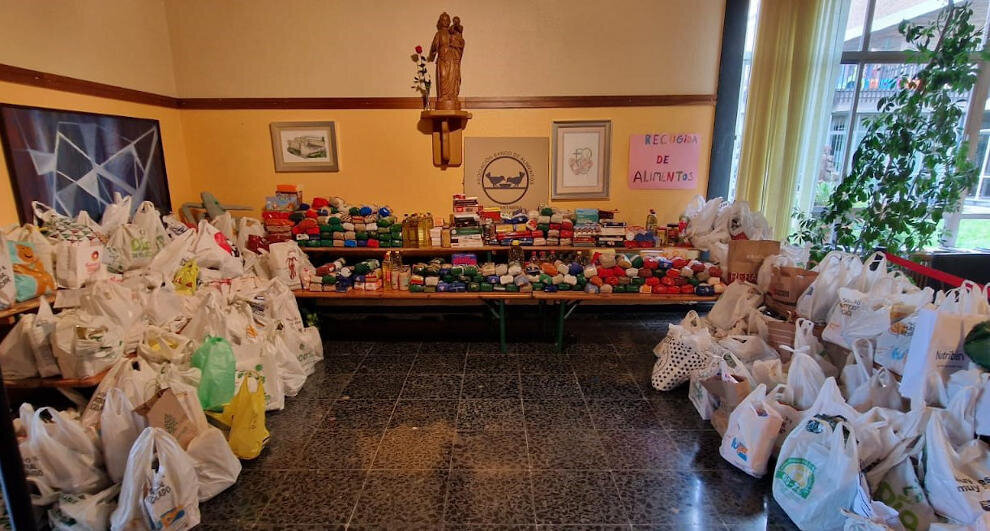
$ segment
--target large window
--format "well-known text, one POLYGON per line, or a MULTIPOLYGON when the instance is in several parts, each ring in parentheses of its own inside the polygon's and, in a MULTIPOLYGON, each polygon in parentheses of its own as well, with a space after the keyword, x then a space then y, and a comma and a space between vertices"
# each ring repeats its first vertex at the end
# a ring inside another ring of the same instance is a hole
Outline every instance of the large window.
MULTIPOLYGON (((819 210, 828 200, 832 190, 850 170, 854 153, 865 132, 867 119, 877 113, 877 101, 897 90, 897 79, 904 74, 910 75, 920 69, 919 65, 908 63, 905 51, 907 44, 897 28, 901 21, 909 20, 915 23, 923 23, 933 20, 948 4, 947 0, 852 0, 845 32, 841 62, 835 83, 831 109, 824 110, 832 114, 818 171, 813 175, 800 177, 794 205, 804 209, 819 210)), ((945 243, 962 247, 990 247, 990 101, 977 100, 968 94, 959 94, 959 105, 968 111, 982 113, 982 121, 969 121, 971 131, 967 131, 970 138, 979 138, 976 160, 981 167, 981 178, 976 188, 964 199, 962 213, 947 222, 945 243)), ((974 12, 972 20, 975 25, 983 25, 987 19, 989 0, 969 0, 974 12)), ((751 16, 748 34, 753 33, 757 17, 751 16)), ((961 139, 966 121, 958 124, 961 139)), ((743 93, 748 85, 747 75, 743 80, 743 93)))

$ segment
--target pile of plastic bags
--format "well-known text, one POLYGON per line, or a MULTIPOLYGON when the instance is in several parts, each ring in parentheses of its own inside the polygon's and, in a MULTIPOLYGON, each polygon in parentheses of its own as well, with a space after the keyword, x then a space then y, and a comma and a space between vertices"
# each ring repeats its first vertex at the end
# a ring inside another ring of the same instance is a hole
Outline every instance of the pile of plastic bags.
POLYGON ((773 239, 773 231, 766 219, 760 212, 751 211, 746 201, 726 202, 720 197, 706 201, 700 196, 695 196, 686 208, 683 216, 688 219, 685 233, 694 248, 711 253, 711 261, 720 264, 726 264, 728 255, 728 242, 733 239, 766 240, 773 239))
POLYGON ((654 350, 658 357, 652 384, 663 392, 689 381, 688 395, 700 414, 722 434, 721 457, 755 478, 771 473, 774 498, 801 529, 990 529, 990 447, 978 437, 990 435, 990 373, 965 354, 967 332, 990 320, 987 288, 971 284, 942 293, 918 288, 899 272, 890 272, 881 253, 864 262, 854 255, 833 252, 815 267, 818 276, 798 299, 792 343, 776 349, 768 343, 768 327, 785 325, 762 312, 763 294, 755 284, 733 282, 705 318, 691 311, 654 350))
POLYGON ((323 355, 318 329, 305 325, 292 291, 281 278, 297 276, 310 266, 305 259, 239 251, 236 231, 228 236, 219 227, 236 227, 227 215, 190 229, 170 216, 162 217, 149 202, 131 211, 130 198, 118 198, 97 225, 85 212, 71 220, 41 205, 35 205, 41 226, 11 227, 0 236, 0 278, 6 270, 31 279, 11 284, 52 287, 33 290, 41 299, 38 314, 24 314, 0 344, 0 361, 5 379, 44 377, 83 378, 103 375, 90 400, 78 403, 78 412, 23 405, 15 425, 34 505, 48 507, 49 522, 55 529, 134 529, 189 528, 199 523, 198 505, 236 482, 243 460, 257 457, 268 440, 264 412, 284 408, 286 398, 296 395, 323 355), (3 268, 11 250, 37 267, 3 268), (44 297, 58 286, 54 308, 44 297))

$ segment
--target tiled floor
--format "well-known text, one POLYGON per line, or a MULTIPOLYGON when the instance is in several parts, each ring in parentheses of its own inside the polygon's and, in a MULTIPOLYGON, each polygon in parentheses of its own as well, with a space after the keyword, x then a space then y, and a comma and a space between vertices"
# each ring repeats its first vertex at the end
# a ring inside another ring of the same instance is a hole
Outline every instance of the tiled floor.
MULTIPOLYGON (((269 415, 270 445, 258 460, 247 463, 238 484, 201 507, 204 528, 413 528, 566 527, 688 529, 735 529, 794 528, 769 493, 769 481, 750 478, 725 463, 718 455, 719 436, 699 418, 682 390, 660 394, 648 386, 654 346, 662 337, 668 322, 684 315, 685 307, 663 312, 583 308, 570 320, 567 353, 554 355, 550 342, 532 341, 511 344, 510 355, 500 355, 489 324, 474 314, 418 319, 409 314, 356 316, 337 313, 324 318, 327 356, 296 398, 287 400, 286 410, 269 415), (481 336, 485 342, 457 341, 481 336)), ((534 313, 512 312, 511 338, 541 338, 534 313)))

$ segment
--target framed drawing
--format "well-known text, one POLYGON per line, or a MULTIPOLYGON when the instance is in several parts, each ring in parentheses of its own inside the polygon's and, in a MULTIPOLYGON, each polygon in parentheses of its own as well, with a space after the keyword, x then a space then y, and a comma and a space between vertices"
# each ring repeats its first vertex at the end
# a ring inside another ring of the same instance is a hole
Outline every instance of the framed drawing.
POLYGON ((275 167, 275 172, 339 172, 339 162, 337 154, 335 126, 334 122, 272 122, 270 127, 275 167))
POLYGON ((150 201, 162 212, 172 211, 158 120, 4 104, 0 108, 0 131, 20 220, 29 223, 33 218, 32 201, 46 203, 63 215, 74 216, 85 209, 93 219, 99 220, 106 206, 113 202, 114 192, 131 196, 134 209, 143 201, 150 201))
POLYGON ((552 145, 553 173, 551 177, 551 199, 608 199, 609 193, 611 122, 607 120, 600 121, 561 121, 553 123, 553 140, 552 145))

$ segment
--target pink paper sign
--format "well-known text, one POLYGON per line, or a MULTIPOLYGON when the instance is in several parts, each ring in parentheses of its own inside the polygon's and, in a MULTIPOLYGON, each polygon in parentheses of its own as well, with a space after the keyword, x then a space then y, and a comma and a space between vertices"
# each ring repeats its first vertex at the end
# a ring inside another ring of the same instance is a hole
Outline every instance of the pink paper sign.
POLYGON ((657 133, 653 134, 635 134, 630 136, 629 169, 629 187, 633 189, 696 189, 698 178, 698 169, 701 147, 700 135, 693 133, 657 133))

